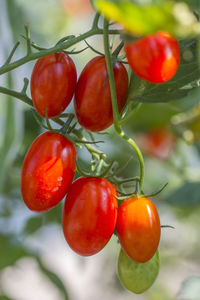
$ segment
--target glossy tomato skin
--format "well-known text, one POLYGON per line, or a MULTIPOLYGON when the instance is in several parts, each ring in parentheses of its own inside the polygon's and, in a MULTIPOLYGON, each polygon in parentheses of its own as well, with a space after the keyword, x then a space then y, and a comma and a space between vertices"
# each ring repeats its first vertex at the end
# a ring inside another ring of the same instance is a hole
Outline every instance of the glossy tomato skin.
POLYGON ((101 250, 109 241, 113 233, 116 224, 118 203, 115 197, 116 193, 116 189, 110 182, 103 178, 87 177, 88 178, 82 177, 76 180, 71 186, 66 197, 63 212, 63 229, 65 238, 70 247, 78 254, 84 256, 90 256, 95 254, 101 250))
POLYGON ((75 89, 77 78, 76 68, 71 58, 66 54, 62 52, 58 52, 38 59, 34 67, 31 77, 31 93, 33 101, 34 106, 39 114, 43 117, 45 117, 46 110, 48 109, 48 117, 51 118, 57 116, 62 113, 69 104, 72 99, 75 89))
POLYGON ((116 227, 118 236, 121 246, 126 254, 136 262, 143 263, 148 261, 152 258, 156 251, 158 247, 160 239, 160 232, 161 232, 159 215, 155 206, 151 200, 147 198, 143 197, 139 198, 132 197, 125 200, 120 206, 118 212, 117 224, 116 227))
POLYGON ((76 150, 73 144, 63 136, 59 134, 50 132, 45 132, 35 139, 35 140, 30 147, 25 157, 22 168, 21 179, 21 189, 23 200, 29 209, 38 212, 46 211, 55 206, 61 201, 66 194, 68 189, 71 184, 74 177, 76 166, 75 162, 76 150))
POLYGON ((175 74, 179 66, 180 58, 180 50, 178 42, 175 37, 172 36, 166 32, 160 31, 156 33, 149 35, 138 40, 134 42, 127 43, 125 46, 125 50, 128 61, 129 64, 134 73, 143 79, 153 83, 163 83, 171 79, 175 74))
MULTIPOLYGON (((93 59, 86 65, 81 74, 78 81, 75 94, 75 99, 74 103, 76 115, 78 120, 82 127, 83 127, 89 131, 95 132, 103 130, 107 128, 113 124, 113 118, 111 97, 106 65, 105 57, 99 56, 93 59)), ((120 113, 126 102, 127 95, 128 89, 128 77, 127 72, 125 68, 122 63, 117 62, 113 68, 119 112, 120 113)))

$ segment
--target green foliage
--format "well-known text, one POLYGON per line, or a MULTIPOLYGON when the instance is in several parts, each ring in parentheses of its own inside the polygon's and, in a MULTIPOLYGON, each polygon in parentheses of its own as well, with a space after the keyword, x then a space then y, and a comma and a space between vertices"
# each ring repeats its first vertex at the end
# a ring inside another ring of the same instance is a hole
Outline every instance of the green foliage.
POLYGON ((11 235, 3 235, 1 232, 0 237, 0 270, 8 266, 15 264, 17 260, 28 255, 28 253, 23 246, 16 241, 11 235))
POLYGON ((0 300, 12 300, 12 299, 5 295, 0 295, 0 300))
POLYGON ((121 0, 96 0, 95 4, 98 10, 105 15, 105 17, 112 20, 113 19, 118 22, 124 25, 125 29, 135 35, 144 35, 155 32, 159 30, 163 30, 179 36, 188 36, 192 34, 196 34, 200 32, 200 28, 199 24, 197 20, 186 4, 163 0, 158 1, 156 0, 147 1, 121 0), (188 20, 187 25, 183 19, 183 13, 188 20))
POLYGON ((23 28, 24 24, 26 21, 25 12, 24 14, 24 9, 18 4, 16 0, 8 0, 6 1, 5 1, 7 8, 8 17, 10 24, 11 28, 13 28, 12 33, 14 40, 16 40, 18 39, 20 34, 23 32, 23 28))
POLYGON ((148 82, 141 79, 133 73, 131 75, 131 82, 129 90, 129 95, 128 97, 129 101, 132 101, 144 103, 148 102, 149 103, 163 103, 176 100, 181 99, 191 93, 199 85, 199 81, 200 73, 198 63, 198 45, 197 40, 193 39, 185 40, 180 41, 180 46, 182 55, 180 65, 178 71, 174 77, 166 83, 160 84, 153 84, 148 82), (187 55, 191 55, 188 60, 187 55))
MULTIPOLYGON (((60 278, 53 272, 48 269, 34 252, 35 251, 30 251, 23 246, 14 236, 7 234, 3 235, 5 234, 0 233, 0 270, 4 269, 5 267, 13 265, 20 259, 26 257, 32 257, 36 259, 41 272, 61 291, 64 296, 66 300, 69 299, 68 294, 64 285, 60 278)), ((6 300, 6 296, 0 296, 0 299, 5 299, 6 300)))
POLYGON ((183 283, 181 288, 178 294, 178 299, 185 300, 199 300, 200 290, 200 276, 192 276, 188 278, 187 278, 183 283))
POLYGON ((166 199, 166 202, 170 203, 171 205, 178 206, 186 206, 191 207, 189 206, 200 204, 200 186, 199 182, 185 182, 185 183, 173 191, 172 192, 166 199))
POLYGON ((176 2, 185 2, 190 8, 191 9, 196 10, 196 12, 199 12, 200 8, 200 1, 198 0, 176 0, 176 2))
POLYGON ((151 287, 153 283, 157 277, 159 270, 159 255, 158 250, 152 259, 145 263, 139 263, 135 262, 126 255, 122 249, 121 249, 118 260, 118 274, 121 281, 126 288, 134 293, 138 294, 142 293, 151 287))
POLYGON ((43 226, 48 225, 54 223, 61 224, 62 216, 62 204, 58 204, 57 206, 47 212, 43 213, 44 214, 39 214, 33 217, 29 218, 25 225, 24 229, 24 233, 28 235, 33 234, 43 226))

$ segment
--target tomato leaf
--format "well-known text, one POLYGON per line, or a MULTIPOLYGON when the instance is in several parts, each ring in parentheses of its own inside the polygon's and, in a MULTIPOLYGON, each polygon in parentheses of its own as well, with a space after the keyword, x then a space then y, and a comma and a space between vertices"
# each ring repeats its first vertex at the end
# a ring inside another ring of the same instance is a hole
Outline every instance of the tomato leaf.
POLYGON ((188 39, 180 41, 180 46, 182 55, 180 65, 178 70, 175 76, 170 80, 162 84, 154 84, 143 80, 137 76, 133 72, 131 75, 130 85, 129 90, 128 101, 132 101, 146 103, 163 103, 176 100, 181 99, 186 96, 193 92, 195 88, 199 86, 200 71, 198 64, 198 45, 196 39, 188 39), (187 55, 192 56, 188 59, 187 55))
POLYGON ((39 216, 41 215, 34 217, 33 217, 29 219, 28 220, 24 228, 24 232, 29 235, 34 233, 41 228, 43 223, 43 218, 44 220, 43 216, 39 216))
POLYGON ((178 294, 178 298, 184 300, 197 300, 199 299, 200 291, 200 276, 191 276, 184 281, 178 294))
POLYGON ((121 249, 118 260, 118 273, 120 280, 124 286, 126 288, 132 292, 137 294, 141 294, 142 293, 151 287, 157 277, 159 270, 159 255, 158 250, 151 260, 145 263, 138 263, 134 261, 127 256, 122 249, 121 249))
POLYGON ((43 226, 50 224, 55 223, 61 224, 62 214, 62 204, 58 204, 57 206, 46 212, 40 215, 34 216, 28 219, 28 220, 25 225, 24 229, 24 233, 29 235, 32 234, 33 234, 43 226))
POLYGON ((12 299, 5 295, 0 295, 0 300, 12 300, 12 299))
POLYGON ((190 206, 200 204, 200 183, 198 182, 186 182, 186 183, 173 191, 172 192, 166 199, 166 203, 167 202, 174 206, 190 206))
POLYGON ((23 257, 28 255, 27 251, 19 243, 15 242, 12 236, 0 234, 0 270, 10 265, 12 265, 19 259, 23 257))
MULTIPOLYGON (((16 240, 14 236, 10 235, 8 235, 0 234, 0 270, 8 266, 15 264, 17 260, 21 258, 26 256, 30 256, 36 259, 40 268, 40 269, 44 275, 46 275, 51 282, 56 285, 59 290, 63 293, 64 297, 65 300, 69 299, 68 294, 64 285, 57 275, 53 272, 49 270, 48 269, 41 261, 37 255, 32 251, 28 250, 24 247, 16 240)), ((6 296, 1 296, 4 297, 6 296)))
POLYGON ((187 36, 191 34, 198 34, 200 31, 200 25, 193 13, 190 10, 186 3, 178 3, 170 1, 158 1, 154 0, 148 1, 142 2, 131 0, 95 0, 95 6, 99 12, 104 14, 107 19, 112 20, 112 19, 124 26, 124 28, 135 35, 144 35, 155 32, 159 30, 163 30, 168 32, 172 34, 183 36, 187 36), (189 20, 189 22, 185 22, 185 19, 189 20))

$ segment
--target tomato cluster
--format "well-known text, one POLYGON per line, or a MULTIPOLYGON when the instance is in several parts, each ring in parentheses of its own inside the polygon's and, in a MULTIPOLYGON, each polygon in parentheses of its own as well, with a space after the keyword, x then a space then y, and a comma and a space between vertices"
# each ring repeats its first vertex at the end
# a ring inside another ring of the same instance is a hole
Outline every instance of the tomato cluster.
MULTIPOLYGON (((81 177, 73 182, 76 168, 76 150, 74 144, 59 132, 48 131, 40 135, 33 143, 29 149, 24 160, 21 177, 21 188, 23 199, 28 208, 37 212, 44 212, 55 206, 66 196, 63 211, 62 225, 65 238, 69 246, 80 255, 87 256, 95 254, 104 248, 113 234, 115 227, 122 249, 134 263, 146 263, 154 257, 160 241, 160 222, 157 210, 152 201, 144 196, 140 196, 136 193, 134 197, 129 198, 122 202, 118 209, 117 192, 117 187, 106 179, 98 177, 81 177)), ((71 58, 65 52, 60 52, 38 59, 32 73, 31 80, 31 92, 35 108, 42 117, 55 117, 61 114, 69 104, 74 94, 74 107, 77 118, 82 127, 93 132, 104 130, 113 124, 113 114, 110 88, 107 73, 106 61, 104 56, 95 57, 85 66, 77 82, 76 68, 71 58)), ((175 73, 178 67, 180 54, 177 41, 167 33, 159 32, 157 34, 151 35, 134 42, 125 44, 126 55, 131 68, 137 75, 146 80, 156 83, 160 83, 170 79, 175 73)), ((127 70, 121 62, 115 60, 113 71, 119 114, 125 106, 128 92, 128 77, 127 70)))

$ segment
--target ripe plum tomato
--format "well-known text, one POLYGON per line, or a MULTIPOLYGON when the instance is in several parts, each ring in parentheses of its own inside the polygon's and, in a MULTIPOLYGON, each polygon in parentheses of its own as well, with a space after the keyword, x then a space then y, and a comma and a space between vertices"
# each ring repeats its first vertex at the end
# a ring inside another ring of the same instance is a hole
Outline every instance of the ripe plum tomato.
MULTIPOLYGON (((105 57, 99 56, 93 59, 86 65, 81 74, 78 81, 75 94, 75 100, 74 102, 76 115, 78 120, 82 127, 83 127, 89 131, 93 131, 94 132, 103 130, 107 128, 113 124, 113 119, 112 106, 109 82, 107 75, 107 71, 105 57)), ((113 68, 119 112, 120 113, 126 102, 127 95, 128 89, 128 77, 127 72, 125 68, 121 62, 117 62, 113 68)))
POLYGON ((34 106, 39 114, 44 117, 47 109, 48 111, 48 117, 51 118, 57 116, 62 113, 69 104, 73 96, 75 89, 77 79, 77 75, 75 66, 71 58, 66 54, 62 52, 58 52, 41 58, 36 62, 31 77, 31 93, 33 101, 34 106))
POLYGON ((156 207, 150 199, 143 197, 140 198, 132 197, 127 199, 119 206, 117 222, 117 226, 116 227, 119 240, 122 247, 126 254, 136 262, 144 263, 151 259, 155 253, 158 247, 160 239, 160 232, 161 232, 159 216, 156 207))
POLYGON ((71 249, 80 255, 85 256, 90 256, 95 254, 104 248, 104 247, 108 242, 113 234, 116 223, 118 206, 116 198, 116 189, 110 182, 103 178, 89 177, 80 177, 71 186, 66 197, 63 212, 63 229, 65 238, 71 249))
POLYGON ((130 66, 134 73, 143 79, 153 83, 163 83, 171 79, 175 74, 178 68, 180 60, 180 50, 178 42, 175 37, 172 36, 166 32, 160 31, 156 33, 149 35, 138 40, 133 42, 127 43, 125 46, 125 50, 128 62, 130 66))
POLYGON ((68 189, 71 184, 74 177, 76 166, 75 162, 76 152, 74 145, 62 135, 50 132, 45 132, 35 139, 35 140, 30 147, 25 157, 23 164, 21 176, 21 189, 23 200, 29 209, 38 212, 46 211, 55 206, 61 201, 66 194, 68 189))

